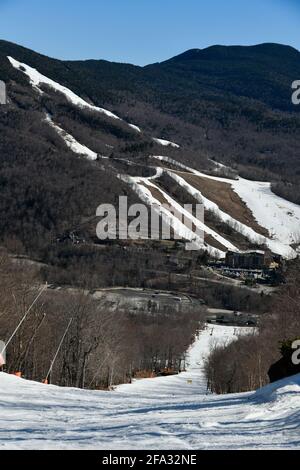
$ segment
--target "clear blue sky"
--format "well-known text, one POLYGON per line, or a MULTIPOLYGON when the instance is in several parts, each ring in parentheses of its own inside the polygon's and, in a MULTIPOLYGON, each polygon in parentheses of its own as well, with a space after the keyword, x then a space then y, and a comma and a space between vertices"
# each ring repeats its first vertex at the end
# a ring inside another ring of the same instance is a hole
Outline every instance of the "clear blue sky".
POLYGON ((191 48, 201 48, 216 44, 241 44, 246 45, 264 42, 275 42, 292 45, 300 50, 300 0, 128 0, 0 0, 0 38, 18 43, 50 56, 65 59, 99 58, 142 65, 166 59, 191 48))

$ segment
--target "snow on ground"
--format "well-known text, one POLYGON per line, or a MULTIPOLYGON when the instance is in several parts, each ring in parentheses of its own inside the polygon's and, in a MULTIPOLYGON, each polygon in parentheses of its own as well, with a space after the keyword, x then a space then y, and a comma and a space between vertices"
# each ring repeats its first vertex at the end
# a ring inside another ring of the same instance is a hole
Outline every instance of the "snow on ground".
MULTIPOLYGON (((161 173, 159 168, 157 174, 153 177, 148 178, 134 177, 119 175, 120 179, 131 185, 132 189, 137 193, 139 197, 146 205, 151 206, 153 211, 160 215, 164 221, 167 227, 172 227, 178 238, 177 239, 192 241, 192 245, 186 245, 186 249, 197 249, 201 248, 205 249, 213 256, 219 258, 224 258, 225 252, 205 244, 203 234, 201 232, 203 228, 203 224, 189 214, 177 203, 153 183, 151 182, 161 173), (151 187, 160 192, 162 196, 166 196, 166 199, 170 208, 166 207, 156 198, 151 194, 151 187), (192 230, 192 223, 194 222, 198 230, 198 234, 192 230), (177 211, 177 215, 169 209, 173 207, 177 211)), ((148 239, 148 231, 146 237, 148 239)), ((156 234, 158 238, 159 233, 156 234)))
POLYGON ((179 148, 181 147, 177 144, 173 142, 163 139, 157 138, 153 138, 153 142, 154 141, 159 144, 163 146, 170 146, 174 148, 179 148))
POLYGON ((8 59, 13 67, 21 71, 28 76, 33 87, 41 93, 44 93, 39 86, 44 84, 49 86, 55 90, 61 93, 66 97, 68 101, 77 106, 84 108, 88 108, 94 111, 99 112, 117 120, 122 120, 118 116, 107 110, 106 109, 94 106, 89 103, 81 98, 69 89, 63 86, 51 79, 42 74, 35 69, 8 56, 8 59))
POLYGON ((28 65, 22 63, 12 57, 8 56, 8 59, 13 67, 19 70, 24 73, 29 78, 32 85, 39 93, 43 93, 39 85, 48 85, 56 91, 60 92, 66 97, 68 101, 77 106, 84 108, 88 108, 94 111, 102 113, 111 118, 121 120, 117 115, 106 109, 91 105, 91 104, 81 98, 68 88, 63 86, 47 77, 28 65))
MULTIPOLYGON (((47 85, 56 91, 62 93, 66 98, 70 102, 76 106, 83 108, 87 108, 93 111, 101 113, 111 118, 121 121, 124 120, 118 116, 110 111, 103 108, 92 105, 83 99, 66 87, 61 85, 53 80, 40 73, 38 70, 18 61, 8 55, 8 59, 13 67, 24 73, 29 78, 30 82, 34 89, 38 91, 38 93, 43 94, 43 91, 40 86, 43 85, 47 85)), ((130 127, 141 134, 141 129, 136 125, 127 123, 129 127, 130 127)), ((175 146, 176 144, 169 143, 175 146)))
POLYGON ((97 153, 93 151, 87 147, 79 143, 75 138, 53 122, 49 115, 47 115, 45 120, 52 128, 56 130, 57 133, 62 137, 66 144, 74 153, 86 156, 88 159, 92 160, 96 160, 97 158, 97 153))
POLYGON ((180 169, 182 169, 186 171, 194 173, 192 172, 195 171, 191 168, 169 157, 159 155, 153 155, 150 157, 158 160, 160 160, 159 161, 168 163, 180 169))
POLYGON ((278 240, 282 243, 294 243, 300 241, 300 206, 286 200, 274 194, 271 190, 271 184, 267 182, 250 181, 240 177, 238 180, 230 180, 233 189, 247 205, 254 215, 258 223, 262 226, 268 229, 269 233, 274 240, 278 240))
POLYGON ((233 169, 228 166, 216 161, 209 158, 209 161, 215 165, 215 168, 224 169, 226 169, 232 171, 232 170, 233 169))
POLYGON ((140 128, 137 126, 133 124, 128 124, 129 128, 130 126, 131 128, 139 133, 140 133, 142 132, 140 128))
MULTIPOLYGON (((153 187, 162 194, 163 198, 166 199, 169 205, 176 210, 183 220, 187 221, 191 221, 190 225, 194 224, 199 230, 203 232, 204 237, 204 232, 209 235, 213 236, 213 238, 219 242, 225 247, 229 250, 239 251, 233 244, 228 241, 223 237, 207 226, 202 221, 195 217, 186 210, 169 195, 167 193, 150 181, 147 181, 148 186, 153 187)), ((224 252, 222 252, 222 256, 224 256, 224 252)))
POLYGON ((232 227, 237 231, 247 237, 252 243, 262 244, 266 243, 266 237, 263 236, 254 231, 252 228, 238 221, 225 212, 220 209, 218 205, 207 198, 197 189, 187 182, 184 178, 173 172, 169 170, 165 170, 167 174, 198 201, 203 203, 206 210, 212 211, 218 218, 220 220, 232 227))
MULTIPOLYGON (((271 235, 271 239, 265 239, 266 243, 273 252, 280 254, 287 258, 294 258, 298 254, 288 245, 300 242, 300 206, 296 205, 277 196, 271 191, 271 184, 267 182, 250 181, 240 177, 236 180, 207 175, 180 163, 168 157, 160 156, 154 156, 154 158, 171 163, 182 169, 189 171, 199 176, 229 183, 233 189, 247 205, 252 212, 254 217, 259 224, 267 229, 271 235)), ((32 85, 39 93, 43 93, 40 86, 45 84, 64 95, 70 102, 77 106, 99 112, 117 120, 122 120, 118 116, 107 110, 90 104, 70 90, 42 74, 37 70, 8 56, 8 59, 13 67, 19 70, 28 76, 32 85)), ((179 149, 178 144, 164 139, 154 138, 152 139, 163 146, 171 146, 179 149)), ((82 151, 79 147, 81 144, 77 143, 73 137, 67 135, 66 139, 73 148, 82 151)), ((255 237, 255 233, 248 228, 246 235, 254 242, 255 237)), ((140 128, 132 124, 128 125, 133 129, 141 133, 140 128)), ((88 156, 94 159, 90 150, 88 156)))
MULTIPOLYGON (((232 225, 252 242, 261 244, 266 243, 272 252, 277 253, 289 259, 295 258, 297 255, 296 251, 289 246, 294 243, 299 243, 300 239, 300 206, 284 199, 274 194, 271 189, 271 184, 267 182, 251 181, 240 177, 237 179, 231 179, 208 175, 193 169, 174 160, 168 157, 160 156, 153 156, 153 158, 172 164, 179 168, 204 178, 212 179, 224 183, 228 183, 245 203, 251 211, 255 219, 259 225, 267 229, 270 234, 270 238, 259 235, 252 229, 234 219, 224 212, 215 204, 206 198, 198 191, 190 185, 182 178, 172 175, 175 180, 196 197, 201 196, 207 209, 212 209, 221 220, 232 225)), ((171 171, 168 172, 172 176, 171 171)))
POLYGON ((203 360, 208 354, 210 343, 235 340, 238 330, 232 327, 211 326, 202 332, 189 352, 189 364, 187 372, 174 376, 139 380, 130 385, 123 385, 110 392, 81 390, 55 387, 22 380, 0 372, 0 449, 255 449, 300 449, 300 375, 289 378, 255 392, 220 396, 208 394, 202 368, 203 360))

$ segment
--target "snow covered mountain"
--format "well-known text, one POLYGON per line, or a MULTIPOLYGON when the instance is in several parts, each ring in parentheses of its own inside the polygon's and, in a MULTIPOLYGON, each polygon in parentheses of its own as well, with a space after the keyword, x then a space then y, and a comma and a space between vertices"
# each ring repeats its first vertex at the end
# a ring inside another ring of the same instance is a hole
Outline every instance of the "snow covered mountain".
MULTIPOLYGON (((11 78, 8 82, 9 109, 13 111, 24 107, 24 95, 28 94, 30 103, 25 106, 34 111, 33 119, 52 128, 61 140, 60 145, 65 145, 70 152, 94 162, 93 173, 95 165, 105 173, 109 172, 117 188, 117 180, 121 179, 138 198, 150 205, 159 206, 166 202, 185 216, 182 200, 170 192, 170 188, 162 183, 162 178, 167 177, 195 202, 204 204, 205 209, 213 216, 202 223, 191 216, 191 223, 204 232, 204 242, 182 224, 178 218, 167 211, 163 210, 163 216, 171 225, 176 233, 189 240, 194 240, 198 246, 217 258, 223 258, 227 250, 241 251, 252 247, 265 248, 288 259, 296 258, 300 235, 300 206, 275 195, 272 190, 271 182, 250 180, 242 177, 228 177, 228 173, 236 175, 230 167, 209 159, 201 157, 194 167, 188 165, 191 155, 187 159, 186 154, 190 152, 190 144, 178 144, 164 138, 154 137, 151 129, 143 128, 138 121, 134 123, 126 118, 93 103, 88 96, 84 98, 66 86, 50 78, 34 67, 7 54, 5 66, 11 73, 11 78), (155 176, 140 176, 142 171, 154 172, 155 176), (15 78, 21 83, 16 85, 15 78), (130 173, 126 174, 125 165, 130 173)), ((29 58, 33 64, 40 60, 42 69, 55 66, 59 68, 58 77, 62 74, 60 68, 65 65, 30 53, 29 58)), ((17 48, 17 56, 28 56, 28 52, 17 48)), ((49 145, 46 129, 42 140, 49 145)), ((106 202, 104 193, 100 202, 106 202)))
MULTIPOLYGON (((215 326, 204 329, 189 351, 187 371, 176 376, 137 380, 132 384, 119 386, 115 391, 105 392, 60 388, 27 381, 0 373, 0 384, 1 402, 0 409, 1 449, 183 449, 299 449, 300 389, 300 376, 295 376, 265 387, 255 392, 231 395, 212 395, 208 393, 202 367, 212 344, 220 344, 233 341, 240 332, 237 328, 215 326)), ((243 334, 252 333, 246 329, 243 334)))
MULTIPOLYGON (((189 217, 181 204, 165 192, 156 181, 164 173, 171 177, 178 185, 198 202, 204 204, 205 209, 212 211, 219 220, 233 228, 237 232, 244 236, 251 243, 267 247, 274 253, 279 254, 285 258, 290 259, 294 258, 298 255, 291 245, 298 245, 299 238, 300 206, 292 203, 277 196, 271 191, 270 183, 247 180, 243 178, 231 179, 208 175, 183 165, 167 157, 152 157, 159 160, 162 166, 156 168, 157 172, 155 176, 146 178, 136 177, 125 178, 133 187, 142 200, 149 204, 162 205, 165 201, 184 215, 189 217), (243 215, 244 209, 243 204, 248 209, 250 216, 247 220, 243 215), (163 166, 164 162, 173 165, 173 170, 163 166), (228 195, 229 205, 225 197, 220 200, 219 196, 223 191, 223 197, 228 195), (234 196, 237 202, 237 210, 232 203, 234 196)), ((208 225, 190 216, 193 223, 204 231, 205 235, 209 235, 210 239, 205 246, 216 257, 224 257, 227 250, 239 251, 239 247, 232 244, 230 240, 215 231, 208 225)), ((193 240, 193 232, 187 234, 187 229, 169 212, 168 216, 172 219, 172 225, 176 231, 184 237, 193 240)))
MULTIPOLYGON (((65 383, 85 387, 86 351, 82 349, 82 336, 88 346, 92 333, 97 337, 102 321, 96 304, 91 311, 92 323, 82 326, 83 314, 97 289, 125 286, 125 306, 132 289, 139 288, 147 304, 147 312, 137 327, 138 304, 120 326, 128 331, 119 351, 118 310, 115 317, 108 317, 106 326, 114 325, 112 344, 104 342, 99 356, 110 366, 98 383, 106 387, 128 381, 144 347, 143 340, 133 345, 134 360, 127 359, 127 344, 145 328, 150 351, 156 331, 155 347, 164 341, 171 317, 182 335, 185 322, 188 327, 176 353, 180 360, 177 370, 181 370, 181 357, 205 314, 203 305, 261 314, 268 309, 270 296, 260 295, 254 287, 224 280, 221 275, 211 272, 207 260, 224 258, 227 251, 266 250, 290 260, 297 258, 300 243, 299 140, 300 121, 298 112, 290 104, 290 82, 300 71, 299 51, 279 45, 263 45, 247 48, 212 48, 188 52, 163 63, 142 67, 98 61, 72 62, 52 59, 0 40, 0 79, 5 81, 8 102, 0 107, 0 153, 1 161, 0 244, 5 248, 3 277, 7 280, 8 299, 3 294, 3 308, 7 314, 0 326, 4 336, 9 336, 23 311, 24 298, 19 309, 11 309, 11 299, 23 283, 29 297, 50 279, 47 302, 53 306, 43 326, 54 340, 45 359, 47 363, 57 338, 64 330, 64 315, 57 316, 57 312, 77 313, 76 335, 68 339, 81 353, 82 376, 65 383), (120 195, 129 197, 128 204, 143 203, 152 208, 185 240, 193 241, 199 252, 190 257, 173 241, 149 243, 145 240, 126 245, 115 241, 100 243, 96 236, 96 209, 102 202, 117 207, 120 195), (205 207, 204 220, 187 211, 184 204, 200 204, 205 207), (172 302, 170 307, 163 302, 157 309, 153 299, 166 295, 172 302), (152 331, 152 319, 160 317, 165 321, 152 331), (187 321, 174 318, 174 303, 187 321), (71 296, 76 292, 83 303, 82 311, 76 296, 68 311, 71 296), (116 363, 121 371, 114 382, 111 375, 116 363), (19 265, 24 277, 12 282, 19 265), (176 294, 183 289, 186 303, 176 294), (182 215, 190 222, 188 226, 182 223, 182 215), (122 358, 128 361, 124 374, 122 358), (192 324, 191 313, 187 307, 195 309, 192 324)), ((216 396, 208 393, 203 366, 212 345, 237 340, 238 328, 215 326, 205 328, 190 349, 187 371, 174 376, 138 380, 107 392, 92 391, 48 386, 0 373, 0 448, 147 448, 164 449, 299 448, 299 406, 300 378, 296 376, 253 392, 238 395, 216 396)), ((45 312, 42 308, 27 332, 28 347, 33 357, 32 340, 44 320, 45 312)), ((16 348, 14 368, 28 359, 22 338, 16 348)), ((39 375, 30 375, 35 366, 26 364, 25 376, 41 379, 48 364, 41 364, 39 375)), ((179 343, 178 330, 173 329, 172 343, 164 344, 166 351, 179 343)), ((53 383, 62 383, 58 366, 53 383)), ((164 366, 169 367, 168 354, 162 351, 164 366)), ((43 338, 38 336, 37 344, 48 347, 43 338)), ((152 373, 151 353, 146 371, 152 373)), ((101 312, 109 313, 109 300, 101 312)), ((141 364, 134 372, 146 373, 141 364)), ((72 349, 72 367, 77 354, 72 349)), ((267 363, 263 380, 267 381, 267 363)))

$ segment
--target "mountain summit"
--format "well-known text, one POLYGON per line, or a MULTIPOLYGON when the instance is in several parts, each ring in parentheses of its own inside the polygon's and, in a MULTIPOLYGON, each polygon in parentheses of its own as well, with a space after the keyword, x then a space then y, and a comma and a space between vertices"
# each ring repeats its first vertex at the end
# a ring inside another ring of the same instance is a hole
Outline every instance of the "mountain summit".
POLYGON ((167 61, 143 67, 99 61, 61 61, 47 57, 6 41, 0 41, 0 75, 7 85, 8 105, 0 109, 2 177, 7 193, 3 205, 4 216, 1 220, 10 220, 2 228, 4 233, 13 233, 27 248, 47 244, 52 239, 92 218, 95 210, 95 195, 98 202, 113 202, 121 194, 127 194, 133 202, 145 197, 146 180, 139 180, 139 192, 130 182, 132 177, 154 178, 156 165, 193 174, 177 175, 175 183, 166 170, 155 191, 166 190, 182 202, 185 198, 178 194, 179 187, 190 185, 217 207, 206 230, 206 250, 222 257, 227 250, 266 245, 273 251, 288 257, 295 255, 289 246, 297 242, 296 225, 298 207, 287 202, 284 211, 270 189, 271 182, 273 192, 296 203, 300 202, 298 185, 300 144, 299 139, 300 118, 298 108, 291 104, 291 83, 300 73, 299 52, 286 46, 265 44, 250 47, 234 46, 213 46, 203 50, 193 49, 167 61), (259 212, 257 201, 249 198, 249 191, 256 192, 273 212, 270 219, 265 211, 259 212), (207 173, 232 179, 224 185, 204 178, 207 173), (236 234, 227 234, 226 224, 230 221, 238 229, 236 234), (53 204, 56 194, 60 194, 60 204, 53 204), (244 177, 242 184, 236 183, 237 175, 244 177), (16 221, 12 215, 20 212, 21 219, 16 221), (30 236, 24 234, 24 224, 29 228, 30 236), (285 229, 275 228, 274 221, 285 229), (40 195, 38 187, 44 187, 40 195), (45 173, 49 178, 44 182, 45 173))

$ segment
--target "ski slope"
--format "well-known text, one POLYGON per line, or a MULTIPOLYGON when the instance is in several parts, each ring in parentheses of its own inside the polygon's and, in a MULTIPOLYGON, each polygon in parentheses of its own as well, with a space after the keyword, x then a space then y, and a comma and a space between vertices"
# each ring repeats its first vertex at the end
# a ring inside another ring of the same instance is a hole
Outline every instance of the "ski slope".
POLYGON ((130 123, 127 125, 137 132, 140 133, 142 132, 140 128, 141 127, 135 126, 137 125, 131 124, 130 123))
POLYGON ((152 182, 160 173, 158 168, 158 173, 153 177, 148 178, 138 177, 133 177, 126 175, 119 175, 119 178, 131 185, 133 190, 137 193, 140 199, 147 205, 151 206, 154 212, 160 215, 167 227, 171 227, 177 235, 178 239, 189 240, 190 244, 186 244, 186 248, 191 250, 204 249, 208 251, 212 256, 220 258, 225 257, 225 252, 210 246, 204 240, 204 231, 207 233, 213 233, 216 239, 221 239, 229 246, 228 242, 203 224, 200 220, 193 217, 180 205, 171 197, 152 182), (151 188, 158 191, 167 203, 163 205, 160 200, 153 196, 151 192, 151 188), (193 223, 197 227, 197 232, 192 230, 193 223), (172 212, 172 208, 176 210, 176 214, 172 212))
POLYGON ((30 382, 0 372, 0 449, 256 449, 300 449, 300 376, 296 376, 266 387, 256 392, 218 396, 208 394, 202 366, 211 344, 234 340, 238 331, 232 327, 213 326, 204 330, 189 351, 187 372, 175 376, 140 380, 128 385, 123 385, 110 392, 67 389, 30 382))
POLYGON ((153 138, 153 141, 163 146, 168 146, 179 149, 181 147, 177 144, 168 140, 159 138, 153 138))
POLYGON ((48 115, 46 115, 45 121, 52 127, 65 142, 67 146, 68 147, 75 153, 84 156, 90 160, 97 160, 98 157, 96 152, 93 151, 86 146, 82 144, 81 144, 70 134, 69 134, 63 129, 52 121, 51 117, 48 115))
POLYGON ((201 192, 189 184, 184 178, 184 172, 180 176, 167 168, 165 168, 166 173, 170 176, 182 187, 190 194, 204 204, 206 210, 212 210, 219 219, 237 230, 255 244, 267 245, 272 252, 279 254, 287 259, 292 259, 297 256, 297 252, 290 246, 299 243, 300 239, 300 206, 282 198, 273 193, 271 189, 271 183, 267 182, 254 181, 239 177, 236 179, 232 179, 209 175, 196 170, 168 157, 162 156, 152 156, 152 158, 172 165, 185 172, 221 183, 227 183, 246 205, 250 210, 255 221, 262 227, 268 230, 270 237, 265 237, 257 233, 250 227, 238 221, 223 211, 213 202, 203 196, 201 192))
POLYGON ((9 56, 7 58, 13 67, 22 72, 28 77, 32 86, 41 94, 44 92, 41 88, 41 85, 46 85, 50 87, 54 90, 61 93, 65 96, 67 100, 76 106, 83 108, 87 108, 94 111, 104 114, 107 116, 117 120, 121 120, 121 118, 106 109, 102 108, 92 105, 77 95, 67 87, 63 86, 51 79, 42 74, 36 69, 31 67, 24 63, 22 63, 13 58, 9 56))

